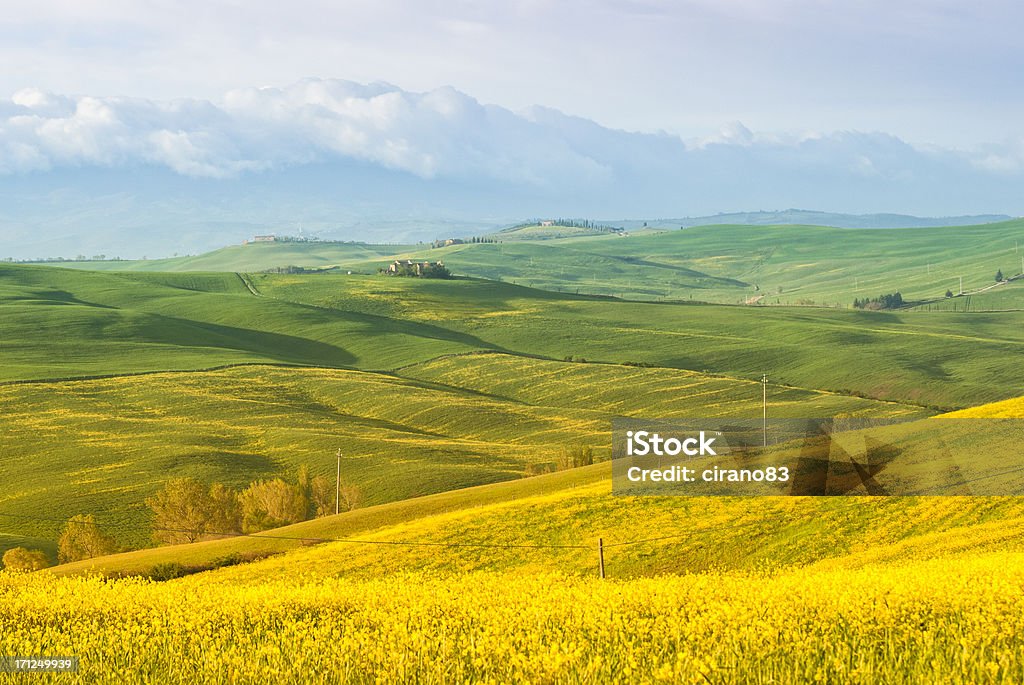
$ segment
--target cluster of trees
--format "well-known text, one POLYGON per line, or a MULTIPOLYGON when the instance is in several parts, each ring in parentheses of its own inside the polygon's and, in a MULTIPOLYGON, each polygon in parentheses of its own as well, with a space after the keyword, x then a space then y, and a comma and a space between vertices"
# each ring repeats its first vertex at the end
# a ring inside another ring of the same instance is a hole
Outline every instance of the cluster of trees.
POLYGON ((852 305, 856 308, 873 310, 890 309, 896 309, 903 306, 904 301, 900 292, 886 294, 873 298, 855 299, 852 305))
MULTIPOLYGON (((294 484, 279 478, 255 481, 242 491, 236 491, 220 483, 212 483, 208 487, 193 478, 179 478, 168 481, 163 490, 145 501, 153 513, 153 538, 160 544, 178 544, 242 533, 254 533, 334 513, 336 495, 334 482, 321 475, 311 477, 309 467, 301 466, 294 484)), ((338 510, 347 511, 356 508, 361 502, 361 493, 356 486, 349 484, 339 488, 338 510)))
POLYGON ((275 267, 262 270, 258 273, 289 274, 323 273, 329 269, 317 267, 306 267, 290 265, 283 267, 275 267))
MULTIPOLYGON (((545 219, 544 221, 550 221, 552 226, 575 228, 580 228, 618 232, 623 230, 622 228, 598 223, 591 220, 583 219, 573 219, 560 218, 551 220, 545 219)), ((532 226, 541 225, 542 219, 535 219, 514 226, 513 228, 522 228, 532 226)))
MULTIPOLYGON (((257 532, 335 513, 336 483, 323 475, 311 476, 308 466, 301 466, 293 484, 279 478, 256 481, 240 492, 216 482, 207 486, 193 478, 179 478, 168 481, 163 489, 146 501, 153 514, 153 539, 160 544, 181 544, 236 534, 257 532)), ((58 563, 67 563, 119 552, 115 539, 104 532, 90 515, 75 515, 66 522, 58 541, 58 563)), ((2 557, 3 568, 14 571, 34 571, 48 567, 51 561, 42 550, 19 547, 8 550, 2 557)), ((361 490, 351 484, 344 484, 338 489, 337 506, 341 512, 357 508, 362 502, 361 490)))
POLYGON ((457 238, 441 239, 432 241, 429 246, 433 249, 445 247, 452 245, 465 244, 495 244, 501 242, 493 238, 485 236, 474 236, 465 239, 457 238))
POLYGON ((593 447, 586 445, 576 444, 568 446, 563 446, 555 461, 551 462, 530 464, 525 469, 526 475, 531 476, 544 474, 590 465, 594 463, 593 447))

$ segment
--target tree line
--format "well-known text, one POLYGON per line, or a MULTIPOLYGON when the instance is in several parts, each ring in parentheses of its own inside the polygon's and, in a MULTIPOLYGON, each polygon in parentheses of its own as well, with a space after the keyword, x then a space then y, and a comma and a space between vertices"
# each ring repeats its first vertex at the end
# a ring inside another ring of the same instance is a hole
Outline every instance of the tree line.
MULTIPOLYGON (((323 475, 311 476, 309 466, 303 465, 297 471, 295 483, 279 478, 253 481, 245 490, 236 490, 218 482, 207 485, 191 477, 175 478, 166 482, 163 489, 145 501, 152 514, 152 538, 158 545, 171 545, 259 532, 335 513, 336 503, 338 511, 349 511, 361 505, 362 497, 360 489, 353 484, 341 484, 336 491, 335 483, 323 475)), ((118 549, 114 538, 101 529, 91 514, 79 514, 67 521, 58 540, 58 563, 67 563, 115 553, 118 549)), ((7 551, 1 559, 5 569, 31 571, 49 567, 49 560, 43 551, 18 547, 7 551)))
POLYGON ((854 308, 873 310, 892 309, 898 309, 904 305, 904 300, 900 292, 881 295, 874 298, 855 298, 853 305, 854 308))

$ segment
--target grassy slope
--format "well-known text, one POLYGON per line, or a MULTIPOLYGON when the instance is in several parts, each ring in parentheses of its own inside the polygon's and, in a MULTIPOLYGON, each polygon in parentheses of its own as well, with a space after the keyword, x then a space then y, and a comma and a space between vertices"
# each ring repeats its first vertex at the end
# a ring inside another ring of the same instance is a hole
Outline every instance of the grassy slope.
POLYGON ((145 550, 65 565, 56 570, 63 575, 95 571, 111 575, 145 573, 157 564, 173 561, 200 569, 230 555, 255 555, 290 551, 285 555, 219 572, 219 577, 230 582, 257 582, 284 574, 311 576, 337 575, 372 576, 423 569, 442 574, 481 570, 553 571, 593 574, 596 563, 595 547, 598 536, 606 540, 608 573, 617 577, 720 570, 754 570, 822 564, 849 566, 911 558, 939 557, 969 550, 1020 548, 1024 525, 1024 506, 1014 498, 769 498, 622 498, 609 493, 607 463, 592 467, 404 501, 297 524, 267 533, 291 540, 252 537, 208 541, 186 546, 145 550), (531 549, 516 546, 529 545, 584 545, 584 549, 531 549), (433 547, 433 543, 510 545, 514 547, 433 547), (351 538, 365 543, 316 543, 316 539, 351 538), (649 541, 624 547, 615 544, 635 540, 649 541), (427 545, 395 545, 402 542, 431 543, 427 545))
MULTIPOLYGON (((613 416, 751 416, 759 409, 759 388, 753 383, 686 372, 543 361, 493 354, 451 357, 414 369, 421 381, 355 371, 248 366, 201 373, 168 373, 93 380, 0 386, 0 426, 5 436, 3 465, 12 485, 0 498, 0 511, 33 516, 44 503, 49 515, 58 518, 90 512, 117 530, 120 543, 139 547, 148 543, 148 516, 143 503, 170 476, 185 476, 242 487, 259 478, 281 476, 292 479, 300 463, 333 478, 336 449, 345 450, 345 479, 361 488, 369 505, 455 488, 521 477, 528 465, 552 464, 563 445, 591 444, 599 457, 606 457, 613 416), (475 387, 474 381, 499 376, 507 379, 491 392, 475 387), (572 392, 556 392, 555 376, 570 382, 572 392)), ((913 408, 796 389, 780 389, 771 395, 772 416, 865 415, 921 415, 913 408)), ((50 551, 59 523, 24 524, 14 527, 50 551)), ((0 550, 18 542, 0 540, 0 550)))
POLYGON ((366 312, 340 311, 253 297, 237 274, 196 275, 110 274, 35 267, 0 266, 0 307, 5 321, 0 332, 3 360, 0 379, 59 378, 95 374, 198 368, 241 362, 280 362, 342 367, 386 368, 447 353, 471 350, 487 346, 474 338, 441 327, 385 318, 366 312))
MULTIPOLYGON (((1024 239, 1024 220, 976 226, 911 229, 839 229, 809 226, 704 226, 680 231, 644 232, 626 237, 604 235, 495 244, 466 244, 437 249, 409 246, 327 245, 275 243, 228 247, 202 256, 140 262, 82 263, 73 267, 102 269, 253 271, 292 264, 307 266, 339 266, 372 273, 392 256, 443 259, 457 273, 562 291, 620 295, 645 299, 693 299, 737 304, 763 294, 762 304, 811 302, 849 306, 852 300, 900 290, 908 299, 941 298, 947 289, 958 290, 961 275, 968 291, 991 284, 998 268, 1007 276, 1019 273, 1024 239)), ((1018 308, 1024 304, 1024 298, 1012 298, 1018 308)))
POLYGON ((569 356, 616 363, 629 361, 719 373, 754 379, 766 371, 774 382, 956 409, 1005 398, 1024 373, 1014 361, 1023 344, 1018 334, 1024 313, 869 312, 798 308, 765 308, 645 304, 545 292, 501 283, 465 280, 425 281, 374 276, 318 275, 294 276, 257 275, 250 277, 264 297, 253 296, 235 274, 105 274, 39 267, 0 267, 0 307, 3 313, 2 379, 55 378, 95 374, 202 368, 231 363, 270 362, 367 369, 394 369, 448 354, 480 350, 499 350, 559 359, 569 356))
MULTIPOLYGON (((450 469, 467 458, 477 466, 431 480, 415 469, 370 498, 375 501, 511 477, 570 435, 599 437, 612 414, 636 414, 653 405, 655 413, 751 413, 759 397, 750 380, 767 367, 774 379, 794 385, 853 389, 886 397, 960 406, 1014 392, 1017 315, 905 314, 642 304, 554 294, 498 283, 467 281, 435 282, 350 276, 258 276, 253 279, 265 296, 256 298, 235 274, 99 274, 35 267, 5 267, 1 272, 5 374, 17 378, 212 366, 219 363, 265 361, 394 369, 418 380, 382 415, 332 403, 342 382, 320 399, 302 374, 284 374, 269 384, 261 377, 240 381, 249 370, 190 377, 115 379, 88 384, 16 385, 4 389, 10 414, 25 426, 9 454, 24 485, 16 494, 19 510, 53 498, 36 460, 41 453, 70 460, 68 487, 88 486, 83 500, 60 497, 68 512, 112 510, 120 523, 136 521, 147 485, 124 464, 140 458, 148 468, 203 475, 235 473, 236 459, 254 459, 252 468, 234 479, 289 471, 305 455, 331 456, 337 435, 362 424, 429 433, 431 422, 418 424, 408 417, 419 410, 413 396, 427 397, 424 404, 459 411, 470 404, 490 414, 464 413, 487 428, 519 423, 533 446, 511 456, 505 445, 517 441, 510 430, 483 436, 464 426, 436 438, 437 450, 420 467, 450 469), (558 358, 571 354, 606 361, 640 361, 736 374, 749 380, 713 379, 677 371, 478 356, 437 357, 477 349, 506 349, 558 358), (566 422, 574 428, 560 432, 522 423, 532 410, 532 421, 566 422), (41 436, 79 436, 61 450, 41 436), (479 468, 482 456, 498 454, 500 463, 479 468), (499 374, 520 377, 520 384, 495 382, 499 374), (274 416, 274 435, 259 432, 274 416), (111 449, 114 435, 134 435, 111 449), (128 388, 132 397, 145 411, 123 401, 128 388), (274 392, 288 398, 274 410, 274 392), (558 386, 563 375, 573 387, 558 386)), ((773 413, 859 412, 871 407, 857 400, 772 387, 773 413)), ((404 381, 375 376, 374 403, 404 381)))
POLYGON ((774 382, 835 391, 855 391, 877 398, 956 408, 1005 398, 1024 377, 1014 359, 1024 345, 1018 334, 1024 313, 978 314, 850 311, 803 308, 766 308, 636 303, 561 295, 491 282, 367 278, 327 275, 312 277, 257 275, 253 280, 267 296, 345 311, 371 311, 406 321, 443 326, 499 349, 519 351, 559 359, 569 356, 612 362, 643 362, 661 366, 714 372, 754 379, 766 371, 774 382))
MULTIPOLYGON (((594 560, 587 550, 450 547, 439 550, 432 543, 591 545, 598 536, 609 544, 608 565, 613 574, 628 576, 717 570, 755 570, 812 565, 825 570, 953 556, 965 553, 1024 548, 1024 503, 1013 497, 771 497, 749 498, 622 497, 610 494, 609 464, 605 464, 390 503, 306 522, 266 533, 267 537, 239 537, 127 553, 61 566, 56 573, 145 574, 159 563, 177 562, 194 569, 206 568, 231 555, 290 554, 219 572, 219 577, 230 582, 255 581, 285 574, 364 575, 427 569, 447 573, 482 570, 558 571, 591 574, 594 560), (339 538, 361 540, 376 544, 316 541, 339 538), (621 542, 659 538, 636 545, 614 546, 621 542), (388 544, 417 541, 428 546, 388 544)), ((945 416, 1024 418, 1024 399, 1018 398, 945 416)), ((927 423, 914 424, 927 431, 927 423)))

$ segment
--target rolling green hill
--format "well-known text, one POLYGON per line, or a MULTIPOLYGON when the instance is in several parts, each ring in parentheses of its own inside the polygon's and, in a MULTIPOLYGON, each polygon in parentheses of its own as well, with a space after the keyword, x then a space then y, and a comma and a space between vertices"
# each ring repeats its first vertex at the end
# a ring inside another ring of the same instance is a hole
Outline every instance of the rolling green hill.
POLYGON ((264 243, 229 247, 201 256, 139 262, 91 262, 65 265, 88 269, 254 271, 286 266, 329 267, 372 273, 395 257, 442 260, 457 274, 511 282, 555 291, 613 295, 637 299, 695 300, 726 303, 850 305, 854 299, 899 291, 909 300, 941 298, 948 288, 959 293, 960 276, 968 292, 991 284, 998 269, 1009 277, 1020 273, 1024 253, 1024 220, 969 226, 889 229, 842 229, 813 226, 711 225, 671 231, 648 231, 625 236, 606 234, 556 238, 522 229, 517 240, 496 244, 469 243, 434 249, 423 246, 388 246, 326 243, 264 243))
POLYGON ((891 312, 641 303, 555 293, 495 282, 467 280, 437 281, 337 274, 283 275, 96 273, 42 267, 0 266, 0 305, 5 321, 0 333, 0 379, 49 379, 163 370, 193 370, 234 363, 270 362, 368 370, 393 370, 448 354, 487 350, 560 359, 639 363, 755 379, 767 372, 774 383, 947 408, 960 408, 1011 396, 1022 374, 1014 360, 1024 343, 1018 334, 1024 313, 891 312))
MULTIPOLYGON (((0 512, 29 515, 43 508, 58 519, 91 512, 116 530, 119 543, 135 547, 149 544, 148 513, 143 502, 170 477, 189 476, 242 489, 253 480, 280 476, 292 480, 301 464, 310 466, 314 474, 334 475, 336 449, 345 451, 345 481, 359 487, 367 504, 377 504, 450 489, 522 477, 530 466, 552 467, 562 448, 583 444, 592 446, 599 459, 608 457, 611 420, 617 416, 751 416, 759 410, 760 386, 751 382, 679 371, 543 361, 492 354, 450 357, 414 370, 418 379, 346 370, 249 366, 194 373, 161 373, 91 380, 0 385, 0 428, 5 436, 3 466, 12 486, 0 498, 0 512), (501 376, 507 381, 487 390, 478 388, 482 379, 501 376), (557 393, 553 377, 565 378, 567 392, 557 393)), ((773 416, 857 415, 862 416, 924 416, 915 408, 797 389, 773 388, 769 407, 773 416)), ((43 522, 16 527, 37 545, 52 552, 58 524, 43 522)), ((0 550, 23 543, 0 536, 0 550)))
MULTIPOLYGON (((499 282, 462 279, 442 281, 336 274, 101 273, 28 266, 0 267, 0 328, 5 471, 17 485, 0 497, 3 512, 26 513, 49 507, 58 519, 77 513, 105 513, 126 546, 146 543, 144 500, 170 475, 190 475, 241 486, 256 478, 292 474, 302 462, 328 473, 340 439, 352 457, 350 477, 365 490, 370 504, 520 477, 531 465, 549 464, 566 444, 607 445, 608 424, 615 416, 751 416, 759 410, 761 372, 770 373, 769 404, 773 416, 922 415, 921 406, 962 407, 1018 395, 1021 313, 883 312, 644 303, 544 291, 499 282), (379 471, 384 464, 403 464, 398 475, 379 471)), ((51 550, 57 526, 6 527, 51 550)), ((7 536, 0 545, 9 547, 24 541, 7 536)))

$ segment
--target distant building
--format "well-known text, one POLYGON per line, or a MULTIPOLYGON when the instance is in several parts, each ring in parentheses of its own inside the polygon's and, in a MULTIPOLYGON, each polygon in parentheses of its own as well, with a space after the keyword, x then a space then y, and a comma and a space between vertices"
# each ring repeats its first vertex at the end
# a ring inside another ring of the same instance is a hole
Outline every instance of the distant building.
POLYGON ((433 262, 428 261, 416 262, 408 260, 395 260, 385 268, 381 268, 380 272, 386 275, 401 276, 411 276, 429 278, 449 278, 450 274, 447 269, 441 261, 433 262))
POLYGON ((274 242, 276 239, 276 235, 271 234, 269 235, 258 235, 254 236, 250 242, 274 242))
POLYGON ((552 220, 543 220, 540 222, 540 226, 545 227, 550 227, 554 225, 554 221, 552 220))
POLYGON ((432 241, 431 246, 433 248, 437 248, 460 244, 466 242, 462 239, 454 238, 450 238, 446 239, 432 241))

